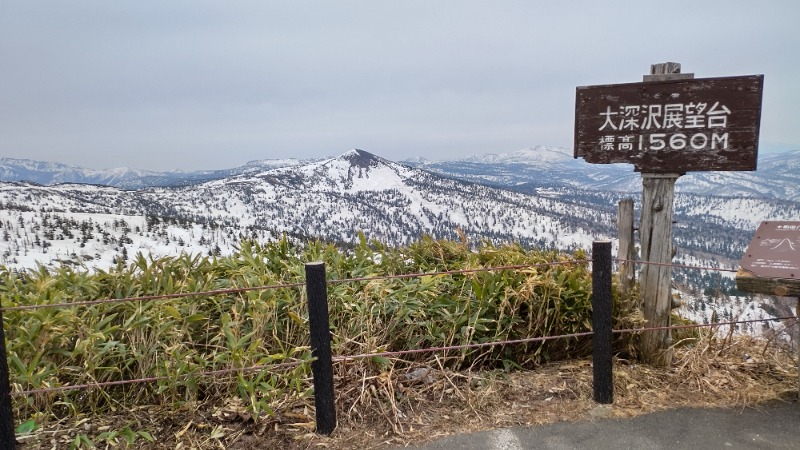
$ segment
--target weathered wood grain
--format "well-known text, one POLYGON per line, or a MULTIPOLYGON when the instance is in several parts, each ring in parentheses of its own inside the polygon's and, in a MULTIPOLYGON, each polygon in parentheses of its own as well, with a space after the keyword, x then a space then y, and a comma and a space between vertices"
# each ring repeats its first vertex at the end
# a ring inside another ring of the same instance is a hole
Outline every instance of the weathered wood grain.
MULTIPOLYGON (((643 304, 643 314, 647 322, 645 327, 652 328, 669 326, 672 300, 671 289, 671 266, 658 264, 669 264, 673 258, 672 223, 675 183, 679 175, 675 174, 668 175, 643 174, 642 212, 640 226, 641 261, 657 264, 642 264, 639 278, 643 304)), ((672 358, 670 332, 665 330, 642 332, 640 344, 640 351, 644 360, 654 365, 670 365, 672 358)))
POLYGON ((800 297, 800 279, 765 278, 756 276, 744 270, 739 269, 736 275, 736 288, 741 291, 761 294, 794 297, 800 297))
MULTIPOLYGON (((634 229, 634 204, 632 199, 628 198, 620 201, 618 207, 617 225, 619 246, 618 251, 618 259, 622 260, 631 261, 635 260, 634 229)), ((618 274, 619 278, 618 288, 622 296, 626 296, 634 286, 635 280, 634 262, 629 262, 620 261, 618 274)))

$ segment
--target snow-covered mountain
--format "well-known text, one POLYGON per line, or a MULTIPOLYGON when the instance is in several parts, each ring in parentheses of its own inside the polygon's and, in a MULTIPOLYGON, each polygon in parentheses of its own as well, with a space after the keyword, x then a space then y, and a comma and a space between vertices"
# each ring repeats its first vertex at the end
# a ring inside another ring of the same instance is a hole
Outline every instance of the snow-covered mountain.
MULTIPOLYGON (((229 230, 224 241, 198 231, 182 240, 199 252, 229 249, 243 236, 274 237, 283 233, 346 243, 354 242, 359 231, 393 246, 408 243, 427 233, 439 238, 458 239, 460 231, 475 241, 486 238, 539 246, 563 248, 586 247, 597 237, 614 237, 616 201, 629 194, 596 188, 583 189, 542 180, 535 185, 514 186, 517 191, 461 180, 395 163, 362 150, 351 150, 336 158, 306 163, 297 160, 253 162, 236 169, 239 174, 190 185, 129 190, 83 184, 37 185, 19 182, 0 184, 0 220, 5 221, 8 238, 0 242, 0 264, 30 266, 33 260, 49 261, 53 254, 45 255, 45 247, 32 245, 37 237, 55 247, 57 240, 68 254, 81 255, 88 244, 95 253, 103 253, 103 247, 88 239, 80 239, 83 246, 72 248, 69 240, 43 236, 42 216, 60 217, 67 222, 98 214, 117 219, 130 215, 138 223, 148 217, 229 230), (18 221, 38 223, 27 231, 18 221), (32 257, 23 262, 20 249, 32 257)), ((794 201, 680 193, 676 198, 674 236, 682 256, 716 258, 721 262, 737 260, 759 222, 766 219, 800 219, 800 203, 794 201)), ((504 161, 548 162, 555 172, 571 164, 581 164, 560 148, 538 148, 502 155, 489 155, 490 167, 501 167, 504 161)), ((161 254, 182 249, 143 244, 127 248, 127 252, 145 251, 161 254)), ((177 241, 162 235, 154 241, 177 241)))
POLYGON ((642 186, 629 165, 616 164, 610 165, 592 165, 573 158, 571 151, 563 148, 542 146, 507 153, 476 155, 457 160, 437 161, 414 159, 404 161, 409 165, 455 177, 478 182, 487 182, 498 186, 523 188, 568 186, 586 189, 600 189, 608 191, 633 191, 642 186))
MULTIPOLYGON (((462 159, 446 161, 434 161, 420 157, 408 159, 403 164, 471 181, 491 184, 526 192, 542 187, 568 186, 580 189, 636 193, 641 191, 641 180, 638 173, 633 172, 632 166, 624 164, 599 165, 585 163, 582 159, 573 159, 571 150, 557 147, 539 146, 507 153, 474 155, 462 159)), ((0 181, 26 181, 46 185, 65 183, 81 183, 113 186, 123 189, 142 189, 150 187, 183 186, 239 175, 256 173, 277 168, 301 166, 320 160, 278 159, 255 160, 234 168, 202 171, 180 171, 158 172, 124 168, 97 170, 57 163, 0 157, 0 181)), ((676 187, 678 192, 712 195, 740 196, 800 201, 800 149, 792 152, 762 154, 759 159, 758 170, 753 172, 693 172, 679 178, 676 187)))
POLYGON ((125 168, 119 168, 103 170, 90 169, 53 162, 46 162, 23 159, 5 158, 0 158, 0 181, 27 181, 42 184, 54 184, 71 182, 77 183, 116 185, 123 187, 132 180, 158 176, 159 174, 155 172, 125 168))
MULTIPOLYGON (((642 189, 640 174, 634 172, 631 165, 623 164, 600 165, 587 163, 580 159, 574 159, 571 150, 555 147, 539 146, 510 153, 478 155, 452 161, 436 161, 412 159, 405 162, 409 165, 464 179, 487 182, 497 185, 522 190, 545 186, 569 186, 582 189, 629 192, 638 192, 642 189)), ((800 201, 800 149, 790 152, 762 154, 759 158, 758 169, 752 172, 691 172, 679 178, 675 188, 678 192, 713 195, 740 196, 800 201)))
POLYGON ((25 181, 45 185, 51 185, 65 183, 78 183, 111 186, 123 189, 141 189, 149 187, 188 185, 248 173, 253 173, 274 168, 300 165, 313 161, 294 159, 272 159, 251 161, 241 166, 229 169, 198 171, 184 171, 180 170, 161 172, 133 169, 124 167, 109 169, 92 169, 59 163, 10 158, 0 158, 0 181, 25 181))
POLYGON ((20 183, 0 184, 0 217, 6 237, 0 243, 0 263, 13 267, 29 267, 37 260, 51 265, 70 257, 89 266, 112 264, 123 251, 129 255, 140 251, 157 255, 187 251, 202 253, 230 250, 242 237, 271 238, 284 233, 345 243, 356 242, 360 230, 370 238, 396 245, 410 242, 426 234, 441 238, 459 239, 459 231, 476 242, 484 238, 541 246, 566 248, 587 247, 595 236, 611 237, 614 222, 612 210, 558 199, 552 196, 535 196, 448 178, 392 162, 360 150, 352 150, 339 157, 303 165, 264 170, 188 186, 151 188, 135 191, 91 185, 66 184, 47 186, 20 183), (124 220, 125 226, 109 226, 124 220))
MULTIPOLYGON (((0 182, 0 265, 13 269, 75 265, 89 270, 103 269, 132 260, 138 253, 153 258, 184 253, 195 255, 230 254, 244 239, 269 240, 285 235, 295 239, 321 239, 347 245, 358 241, 360 233, 390 245, 407 244, 426 234, 439 238, 518 242, 522 245, 563 249, 588 248, 593 240, 615 237, 615 205, 624 193, 542 182, 522 192, 461 180, 389 161, 362 150, 351 150, 335 158, 307 163, 278 164, 276 168, 261 162, 252 163, 239 174, 190 185, 130 190, 86 184, 61 184, 50 186, 20 182, 0 182)), ((691 265, 734 268, 756 226, 763 219, 800 219, 800 203, 786 200, 712 196, 684 193, 676 195, 674 239, 679 251, 675 262, 691 265)), ((675 271, 674 279, 691 299, 685 313, 707 319, 715 310, 718 317, 772 314, 770 304, 747 298, 738 302, 737 310, 718 299, 732 292, 732 278, 697 270, 675 271)), ((579 163, 555 149, 542 158, 555 166, 579 163)), ((493 168, 503 159, 531 158, 530 152, 519 152, 515 155, 494 155, 493 168)))

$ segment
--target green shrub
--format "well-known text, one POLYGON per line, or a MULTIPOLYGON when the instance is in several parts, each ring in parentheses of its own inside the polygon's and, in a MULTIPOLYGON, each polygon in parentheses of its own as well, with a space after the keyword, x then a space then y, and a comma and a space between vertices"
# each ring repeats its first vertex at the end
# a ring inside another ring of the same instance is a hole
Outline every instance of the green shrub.
MULTIPOLYGON (((492 267, 584 260, 582 251, 573 255, 524 249, 517 245, 494 246, 486 242, 474 251, 466 243, 424 239, 404 248, 390 248, 362 238, 360 244, 346 251, 317 241, 294 247, 287 239, 267 244, 244 242, 233 256, 212 258, 186 255, 153 259, 138 254, 127 267, 91 273, 66 267, 50 272, 43 268, 17 273, 0 268, 0 300, 4 307, 53 304, 88 300, 150 296, 303 283, 305 262, 322 260, 326 263, 334 356, 477 343, 590 331, 591 324, 591 275, 585 262, 571 264, 402 278, 339 282, 348 278, 464 270, 492 267)), ((240 397, 255 415, 272 413, 274 406, 288 398, 307 398, 311 393, 309 364, 272 371, 269 366, 285 362, 310 360, 305 289, 301 286, 155 300, 110 303, 4 312, 11 379, 15 391, 151 377, 159 378, 154 382, 14 397, 18 418, 42 412, 59 417, 79 412, 96 411, 132 404, 172 403, 240 397), (264 370, 209 377, 196 376, 203 371, 264 366, 264 370)), ((589 352, 589 339, 566 339, 539 343, 447 351, 435 354, 452 369, 532 366, 545 360, 582 356, 589 352)), ((433 360, 433 352, 402 356, 405 365, 433 360)), ((616 318, 629 310, 617 299, 616 318)))

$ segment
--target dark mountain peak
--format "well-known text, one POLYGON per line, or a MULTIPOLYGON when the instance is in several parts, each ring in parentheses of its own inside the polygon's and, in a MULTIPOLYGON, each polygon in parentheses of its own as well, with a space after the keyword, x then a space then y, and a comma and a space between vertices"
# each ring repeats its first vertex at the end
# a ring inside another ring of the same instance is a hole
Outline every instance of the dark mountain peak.
POLYGON ((352 149, 341 155, 338 159, 348 161, 352 167, 369 168, 373 168, 378 166, 384 162, 382 159, 375 155, 366 151, 359 149, 352 149))

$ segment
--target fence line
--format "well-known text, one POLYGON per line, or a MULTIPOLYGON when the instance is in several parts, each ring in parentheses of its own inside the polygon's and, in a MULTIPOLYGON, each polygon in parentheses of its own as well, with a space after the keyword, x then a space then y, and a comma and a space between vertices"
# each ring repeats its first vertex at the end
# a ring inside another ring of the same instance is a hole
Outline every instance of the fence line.
POLYGON ((614 330, 613 333, 617 334, 630 333, 683 329, 704 328, 751 323, 789 320, 793 319, 797 321, 799 316, 788 316, 786 317, 764 319, 752 319, 735 321, 721 322, 717 322, 706 324, 695 324, 675 325, 660 327, 639 328, 614 330))
POLYGON ((527 338, 511 340, 484 342, 484 343, 466 344, 405 350, 375 353, 366 353, 348 356, 345 355, 332 357, 334 361, 341 361, 362 359, 374 357, 389 357, 400 356, 410 354, 437 352, 488 347, 503 345, 511 345, 546 341, 567 338, 574 338, 587 336, 591 336, 595 333, 593 331, 562 335, 527 338))
POLYGON ((294 367, 309 363, 310 361, 296 361, 284 363, 259 365, 240 368, 235 368, 221 369, 196 373, 189 373, 172 376, 162 376, 113 381, 82 384, 33 389, 15 392, 10 393, 13 396, 18 396, 53 393, 75 390, 91 389, 141 383, 149 383, 168 380, 179 380, 212 376, 225 375, 233 373, 251 372, 268 369, 281 369, 294 367))
MULTIPOLYGON (((348 356, 342 355, 333 357, 333 361, 343 361, 369 358, 374 357, 389 357, 402 356, 408 354, 427 353, 432 352, 479 348, 503 345, 511 345, 535 342, 541 342, 565 338, 575 338, 579 337, 592 336, 594 331, 585 332, 562 335, 518 339, 512 340, 495 341, 473 344, 467 344, 416 349, 387 352, 366 353, 348 356)), ((693 328, 710 328, 728 325, 732 325, 748 323, 778 321, 795 319, 793 320, 799 320, 798 316, 789 316, 776 318, 753 319, 725 322, 718 322, 706 324, 678 325, 663 327, 640 328, 611 330, 613 334, 637 333, 666 330, 673 330, 693 328)))
POLYGON ((300 287, 304 286, 304 283, 294 283, 290 284, 271 285, 255 287, 241 288, 233 288, 199 292, 166 294, 137 297, 107 299, 60 303, 37 305, 28 305, 8 307, 1 308, 3 312, 63 307, 88 306, 100 304, 131 302, 138 302, 158 300, 167 300, 181 298, 200 296, 211 296, 225 294, 284 288, 300 287))
POLYGON ((329 284, 337 284, 349 282, 353 282, 414 278, 425 276, 437 276, 442 275, 465 274, 481 272, 487 272, 501 270, 516 270, 529 268, 544 267, 575 264, 590 263, 590 260, 573 260, 569 261, 559 261, 544 263, 540 263, 516 265, 501 266, 485 268, 465 269, 461 269, 448 271, 432 272, 424 272, 407 274, 352 278, 331 280, 327 280, 329 284))
MULTIPOLYGON (((195 373, 188 373, 175 376, 162 376, 64 386, 25 390, 10 393, 13 397, 61 392, 74 390, 91 389, 123 385, 155 382, 167 380, 180 380, 195 377, 199 378, 203 377, 277 369, 289 368, 311 363, 311 359, 274 364, 267 364, 237 368, 220 369, 195 373)), ((386 352, 365 353, 352 355, 340 355, 331 357, 333 362, 340 362, 378 357, 398 357, 404 355, 490 347, 505 345, 514 345, 562 339, 585 337, 594 335, 593 331, 560 335, 538 337, 480 343, 433 347, 386 352)), ((640 333, 653 331, 699 328, 707 328, 748 323, 781 321, 786 320, 800 320, 799 316, 787 316, 778 318, 754 319, 704 324, 676 325, 663 327, 622 329, 612 330, 612 334, 640 333)))
MULTIPOLYGON (((269 285, 241 288, 233 288, 184 293, 163 294, 135 297, 129 297, 46 304, 13 306, 0 308, 4 312, 32 310, 65 307, 89 306, 101 304, 166 300, 200 296, 209 296, 288 288, 295 288, 305 286, 304 282, 269 285)), ((590 263, 590 259, 529 264, 501 266, 494 267, 431 272, 421 272, 417 273, 366 277, 358 277, 328 280, 328 284, 340 284, 354 282, 415 278, 425 276, 435 276, 487 272, 503 270, 515 270, 531 268, 590 263)), ((659 263, 636 260, 630 260, 614 258, 614 262, 626 262, 682 268, 736 273, 737 270, 666 263, 659 263)))
MULTIPOLYGON (((601 356, 593 355, 594 367, 600 362, 608 367, 608 377, 598 377, 596 369, 594 375, 595 401, 602 403, 612 402, 613 388, 611 377, 611 334, 644 333, 655 331, 729 326, 739 324, 787 320, 791 319, 798 320, 797 316, 763 319, 753 319, 703 324, 679 325, 660 327, 611 330, 610 323, 611 295, 611 270, 610 241, 595 241, 592 260, 578 260, 432 272, 326 280, 323 263, 306 264, 306 283, 292 283, 243 288, 222 289, 202 292, 182 293, 84 301, 43 305, 29 305, 0 308, 0 318, 3 311, 19 311, 46 308, 84 306, 108 303, 135 302, 228 294, 272 289, 306 287, 310 303, 313 294, 326 320, 316 327, 311 320, 312 359, 239 368, 228 368, 196 373, 101 382, 64 386, 39 388, 16 392, 3 392, 6 397, 43 394, 163 381, 176 381, 185 379, 297 367, 311 362, 315 386, 315 402, 317 406, 318 433, 329 434, 335 426, 335 415, 333 400, 332 374, 329 398, 317 397, 320 361, 324 359, 328 369, 331 363, 377 357, 395 357, 404 355, 480 348, 592 336, 595 349, 601 346, 609 350, 601 356), (330 339, 327 323, 327 284, 415 278, 429 276, 462 274, 586 263, 593 264, 593 311, 608 311, 608 324, 602 333, 596 328, 592 331, 560 335, 414 349, 385 352, 332 356, 329 349, 330 339), (320 428, 320 409, 330 410, 330 420, 328 426, 320 428), (308 275, 310 266, 318 266, 322 273, 312 281, 308 275), (598 387, 601 383, 609 395, 600 395, 598 387), (594 298, 605 298, 602 302, 595 304, 594 298), (315 331, 319 341, 314 343, 315 331), (602 285, 602 293, 595 288, 602 285), (319 353, 327 345, 328 351, 319 353)), ((619 259, 612 259, 617 262, 627 262, 726 272, 736 272, 735 270, 619 259)))
MULTIPOLYGON (((0 308, 4 312, 66 307, 89 306, 100 304, 104 304, 161 300, 169 300, 190 297, 230 294, 277 289, 302 287, 306 285, 303 281, 295 283, 280 284, 241 288, 234 288, 186 293, 162 294, 137 297, 131 297, 56 303, 50 304, 12 306, 0 308)), ((586 263, 591 261, 585 260, 573 260, 531 264, 502 266, 482 268, 419 273, 366 277, 362 277, 328 280, 328 284, 339 284, 353 282, 414 278, 425 276, 433 276, 497 271, 502 270, 513 270, 529 268, 586 263)))
POLYGON ((628 262, 636 264, 648 265, 663 266, 667 266, 671 267, 691 269, 702 270, 737 273, 739 270, 708 267, 698 266, 694 266, 678 264, 670 263, 662 263, 639 260, 634 260, 613 258, 615 262, 628 262))

